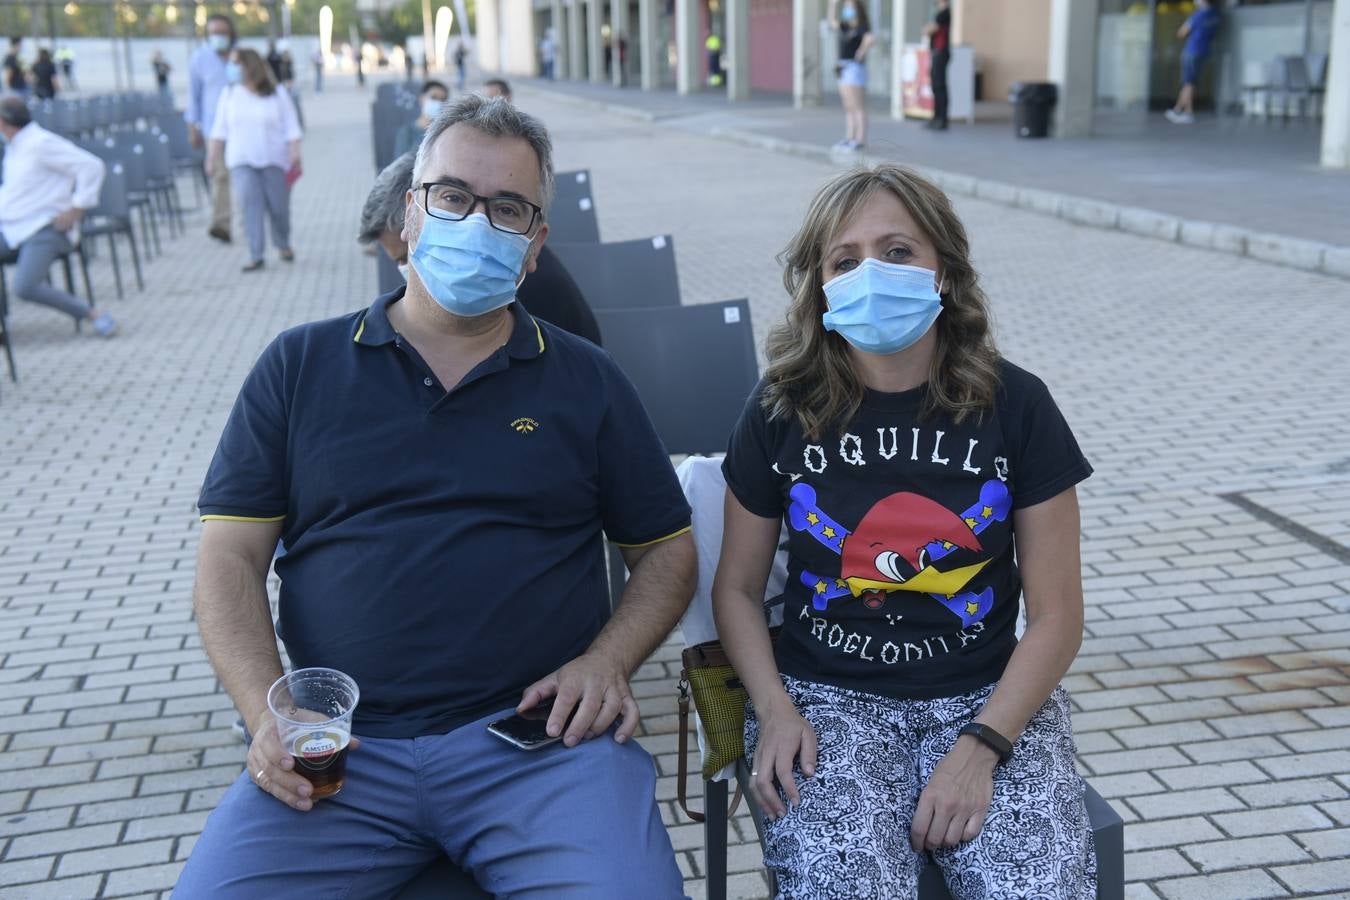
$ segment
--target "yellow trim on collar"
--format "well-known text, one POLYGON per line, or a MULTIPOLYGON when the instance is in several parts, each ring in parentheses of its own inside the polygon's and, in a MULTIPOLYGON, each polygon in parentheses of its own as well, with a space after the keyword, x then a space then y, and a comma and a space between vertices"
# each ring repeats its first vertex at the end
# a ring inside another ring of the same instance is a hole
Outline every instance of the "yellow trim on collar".
POLYGON ((626 549, 637 549, 651 546, 677 537, 691 531, 691 525, 686 527, 668 535, 647 542, 635 544, 627 544, 615 542, 616 546, 626 549))
POLYGON ((539 352, 543 353, 545 349, 545 345, 541 330, 537 321, 532 319, 532 323, 535 325, 538 342, 539 352))
POLYGON ((354 342, 359 343, 364 330, 365 324, 365 317, 363 316, 358 329, 354 337, 354 342))
POLYGON ((226 515, 208 514, 200 517, 202 522, 211 520, 241 522, 265 523, 282 522, 286 517, 284 514, 280 516, 270 517, 253 517, 226 515))

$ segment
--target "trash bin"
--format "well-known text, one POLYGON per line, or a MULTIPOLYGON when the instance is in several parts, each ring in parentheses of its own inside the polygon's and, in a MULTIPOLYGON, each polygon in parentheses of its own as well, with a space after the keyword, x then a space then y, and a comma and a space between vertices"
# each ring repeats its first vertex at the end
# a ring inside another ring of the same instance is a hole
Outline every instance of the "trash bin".
POLYGON ((1051 113, 1057 100, 1057 89, 1053 83, 1039 82, 1018 82, 1011 85, 1009 91, 1009 99, 1014 108, 1014 127, 1016 136, 1024 138, 1043 138, 1048 136, 1051 113))

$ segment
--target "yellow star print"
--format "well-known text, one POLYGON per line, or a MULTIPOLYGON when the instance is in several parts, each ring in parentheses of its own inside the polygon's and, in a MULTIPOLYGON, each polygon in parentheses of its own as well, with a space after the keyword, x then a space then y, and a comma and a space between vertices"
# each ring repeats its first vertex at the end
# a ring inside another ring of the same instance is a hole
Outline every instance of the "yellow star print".
POLYGON ((818 524, 820 520, 818 516, 813 512, 807 514, 806 518, 809 524, 814 525, 818 524))
POLYGON ((968 527, 975 528, 978 523, 976 519, 972 517, 968 517, 964 520, 968 527))
POLYGON ((973 615, 977 612, 979 608, 977 603, 973 602, 968 602, 966 605, 966 610, 969 615, 973 615))
POLYGON ((818 580, 814 587, 817 594, 823 594, 826 592, 828 585, 822 580, 818 580))
POLYGON ((831 527, 826 526, 823 530, 822 533, 825 538, 834 538, 836 534, 835 530, 831 527))
POLYGON ((984 506, 981 513, 982 518, 990 518, 993 513, 992 507, 984 506))

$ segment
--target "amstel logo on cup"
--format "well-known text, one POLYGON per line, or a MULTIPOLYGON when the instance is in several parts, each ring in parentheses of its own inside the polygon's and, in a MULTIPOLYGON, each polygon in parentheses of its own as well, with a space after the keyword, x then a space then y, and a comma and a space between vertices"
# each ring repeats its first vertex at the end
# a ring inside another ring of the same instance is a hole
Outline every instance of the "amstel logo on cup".
POLYGON ((338 732, 308 732, 297 737, 294 743, 294 755, 304 760, 310 769, 318 769, 326 767, 339 758, 338 751, 344 748, 347 742, 347 736, 338 732))

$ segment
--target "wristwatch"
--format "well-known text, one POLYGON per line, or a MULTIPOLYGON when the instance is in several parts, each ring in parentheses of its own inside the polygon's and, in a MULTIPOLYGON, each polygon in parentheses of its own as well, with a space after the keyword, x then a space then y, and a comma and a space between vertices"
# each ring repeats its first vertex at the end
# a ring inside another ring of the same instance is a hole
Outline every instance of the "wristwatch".
POLYGON ((963 727, 958 734, 963 735, 969 734, 991 749, 998 755, 1000 764, 1005 764, 1011 759, 1013 752, 1013 743, 990 726, 975 722, 970 722, 963 727))

